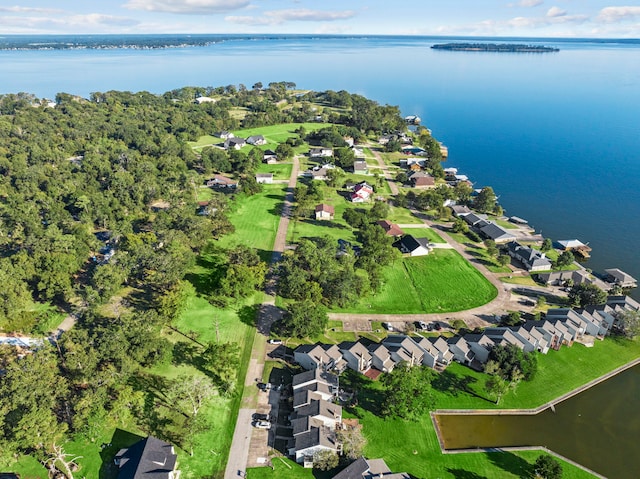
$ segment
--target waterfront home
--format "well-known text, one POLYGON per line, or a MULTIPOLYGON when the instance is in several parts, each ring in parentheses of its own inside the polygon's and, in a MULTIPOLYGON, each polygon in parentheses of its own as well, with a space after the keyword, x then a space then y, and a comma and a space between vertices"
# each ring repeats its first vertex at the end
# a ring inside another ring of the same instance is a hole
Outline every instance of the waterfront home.
POLYGON ((425 172, 421 171, 417 171, 409 175, 409 180, 411 184, 414 188, 431 188, 435 187, 435 178, 425 172))
POLYGON ((426 161, 428 161, 424 158, 408 158, 404 159, 400 159, 399 163, 401 168, 408 169, 409 169, 414 166, 419 166, 418 170, 424 168, 426 165, 426 161))
POLYGON ((454 205, 450 206, 450 210, 451 209, 454 216, 459 217, 464 217, 467 215, 471 214, 472 212, 467 206, 463 205, 454 205))
POLYGON ((489 223, 479 228, 481 234, 485 237, 494 241, 498 244, 511 242, 515 240, 516 236, 500 226, 494 223, 490 222, 489 223))
POLYGON ((335 210, 333 206, 325 204, 320 204, 315 207, 315 220, 334 220, 335 210))
POLYGON ((447 341, 449 345, 449 349, 453 355, 454 360, 462 364, 470 365, 475 358, 475 355, 467 342, 464 337, 460 336, 453 336, 455 337, 448 338, 447 341))
POLYGON ((448 343, 441 337, 432 337, 428 338, 421 336, 417 336, 412 338, 424 353, 423 355, 422 364, 437 370, 442 370, 448 366, 453 359, 453 354, 449 349, 448 343))
POLYGON ((482 364, 487 363, 491 347, 492 349, 497 343, 493 341, 490 337, 484 334, 466 334, 464 337, 470 349, 474 356, 473 360, 478 363, 482 364))
POLYGON ((562 250, 571 251, 576 254, 585 258, 589 258, 592 248, 587 245, 576 239, 572 239, 568 240, 563 240, 557 241, 557 246, 562 250))
POLYGON ((472 227, 476 227, 479 225, 485 226, 484 225, 488 224, 487 215, 472 212, 463 216, 464 220, 472 227))
POLYGON ((595 280, 592 275, 585 270, 579 269, 581 270, 546 272, 537 274, 537 280, 546 285, 559 286, 565 285, 568 281, 575 285, 580 284, 592 284, 595 280))
POLYGON ((529 247, 521 245, 515 241, 507 243, 507 250, 508 255, 521 262, 527 271, 533 272, 549 270, 553 267, 551 261, 541 252, 529 247))
POLYGON ((399 240, 394 243, 393 246, 399 249, 403 254, 407 254, 412 257, 428 255, 431 250, 429 242, 427 238, 416 238, 411 235, 405 235, 399 240))
POLYGON ((495 344, 504 345, 513 345, 526 352, 530 352, 535 349, 533 345, 529 343, 510 329, 506 327, 492 327, 484 329, 483 334, 492 340, 495 344))
POLYGON ((606 275, 604 279, 608 282, 623 288, 637 288, 637 280, 628 274, 621 270, 617 268, 611 269, 605 269, 606 275))

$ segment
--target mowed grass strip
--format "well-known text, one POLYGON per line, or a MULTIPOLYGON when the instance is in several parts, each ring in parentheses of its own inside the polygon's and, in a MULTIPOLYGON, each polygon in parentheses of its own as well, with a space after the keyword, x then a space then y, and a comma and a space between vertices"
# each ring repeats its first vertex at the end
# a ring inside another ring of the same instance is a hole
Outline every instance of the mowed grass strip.
POLYGON ((454 250, 438 249, 426 256, 414 258, 405 258, 385 268, 384 273, 385 282, 380 292, 365 298, 352 307, 335 311, 338 312, 384 314, 408 314, 454 312, 473 308, 487 303, 496 297, 498 291, 483 275, 454 250))
MULTIPOLYGON (((272 249, 279 222, 286 189, 286 185, 263 185, 263 191, 253 196, 239 195, 234 202, 234 210, 229 214, 229 218, 235 227, 235 232, 220 239, 219 244, 224 247, 239 244, 251 247, 270 254, 272 249)), ((263 261, 270 259, 262 257, 263 261)))

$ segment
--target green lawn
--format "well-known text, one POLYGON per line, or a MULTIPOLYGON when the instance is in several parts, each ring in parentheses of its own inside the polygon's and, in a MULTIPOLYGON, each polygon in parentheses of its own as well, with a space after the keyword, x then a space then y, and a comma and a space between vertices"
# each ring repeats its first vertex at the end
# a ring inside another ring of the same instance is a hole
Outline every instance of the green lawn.
MULTIPOLYGON (((246 138, 250 136, 263 135, 267 141, 266 145, 262 146, 263 149, 272 149, 289 138, 299 136, 293 131, 303 125, 307 132, 314 131, 331 125, 327 123, 288 123, 249 129, 237 130, 233 132, 236 137, 246 138)), ((217 144, 224 143, 224 140, 210 135, 205 135, 192 142, 187 142, 191 147, 196 149, 217 144)), ((245 149, 249 150, 250 145, 245 149)))
POLYGON ((405 258, 384 269, 385 283, 381 291, 362 300, 353 307, 340 310, 342 312, 384 314, 399 314, 449 312, 471 309, 491 301, 498 294, 494 286, 478 271, 455 251, 446 249, 438 249, 426 256, 417 258, 405 258))
POLYGON ((247 196, 239 195, 233 203, 234 209, 229 216, 230 220, 237 230, 232 234, 224 237, 218 243, 224 247, 234 244, 242 244, 260 250, 263 260, 269 260, 280 219, 280 213, 287 185, 263 185, 263 191, 253 196, 247 196))
POLYGON ((527 276, 504 276, 500 278, 500 282, 501 281, 505 283, 521 285, 530 286, 541 286, 533 280, 528 274, 527 276))
POLYGON ((407 234, 409 234, 417 238, 428 238, 431 243, 436 243, 443 244, 447 242, 440 237, 436 231, 431 228, 404 228, 403 231, 407 234))
POLYGON ((290 178, 293 166, 291 163, 286 163, 270 164, 262 163, 255 172, 258 173, 272 173, 274 176, 274 180, 289 180, 290 178))

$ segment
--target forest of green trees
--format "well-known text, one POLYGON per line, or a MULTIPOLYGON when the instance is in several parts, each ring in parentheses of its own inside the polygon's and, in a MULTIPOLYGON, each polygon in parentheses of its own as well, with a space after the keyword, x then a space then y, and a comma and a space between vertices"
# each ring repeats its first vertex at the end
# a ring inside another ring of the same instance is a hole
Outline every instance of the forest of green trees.
MULTIPOLYGON (((51 447, 73 437, 92 438, 96 427, 128 417, 142 424, 154 421, 154 412, 145 401, 143 369, 173 361, 174 356, 199 355, 199 367, 212 378, 212 384, 222 395, 232 390, 239 352, 228 344, 203 344, 200 351, 177 351, 162 333, 179 316, 193 287, 185 278, 203 252, 216 265, 206 297, 213 304, 224 306, 231 299, 245 297, 263 284, 266 267, 255 251, 245 247, 221 249, 215 241, 234 230, 226 215, 234 206, 234 195, 252 195, 256 186, 230 194, 214 193, 209 205, 216 214, 198 215, 197 189, 214 171, 251 179, 262 157, 260 151, 226 151, 209 148, 197 153, 186 142, 216 131, 310 120, 313 103, 338 107, 326 119, 356 136, 404 127, 397 107, 384 106, 348 92, 292 93, 293 83, 281 82, 251 87, 185 88, 157 95, 146 92, 95 92, 87 99, 59 93, 55 107, 46 106, 30 94, 0 95, 0 261, 0 331, 40 335, 51 311, 76 314, 78 323, 56 343, 20 359, 11 347, 0 347, 0 462, 23 452, 42 459, 51 447), (106 317, 101 310, 123 286, 136 290, 123 312, 106 317), (197 104, 193 100, 199 95, 215 95, 219 101, 197 104), (239 107, 248 112, 242 121, 230 113, 239 107)), ((346 258, 336 263, 336 273, 359 290, 376 289, 381 252, 371 248, 355 264, 346 258), (370 273, 368 278, 355 273, 356 266, 370 273)), ((314 289, 325 304, 340 304, 346 299, 336 296, 336 286, 319 283, 314 289)), ((363 245, 371 235, 366 220, 359 228, 363 245)), ((308 260, 323 261, 322 246, 308 260)), ((283 268, 296 268, 293 258, 283 268)), ((185 421, 184 430, 198 429, 185 421)), ((341 289, 343 295, 351 290, 350 285, 341 289)))

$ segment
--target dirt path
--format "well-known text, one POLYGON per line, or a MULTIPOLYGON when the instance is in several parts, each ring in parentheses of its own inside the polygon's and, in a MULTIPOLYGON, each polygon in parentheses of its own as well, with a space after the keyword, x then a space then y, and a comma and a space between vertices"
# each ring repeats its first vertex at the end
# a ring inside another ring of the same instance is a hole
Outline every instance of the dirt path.
POLYGON ((257 382, 261 380, 264 370, 266 350, 266 339, 274 322, 281 318, 282 311, 275 306, 275 287, 277 279, 275 275, 274 267, 281 258, 286 246, 286 237, 294 201, 294 192, 297 182, 299 167, 299 157, 294 157, 292 170, 285 196, 278 228, 274 242, 269 275, 265 287, 267 298, 262 304, 256 318, 256 332, 247 374, 244 379, 245 389, 242 400, 242 405, 239 411, 225 472, 225 479, 235 479, 239 477, 243 477, 247 467, 254 467, 261 464, 265 465, 262 461, 267 459, 268 447, 267 441, 272 434, 252 427, 252 416, 258 409, 262 411, 270 410, 269 394, 258 394, 256 398, 257 382))
POLYGON ((372 148, 370 148, 379 166, 380 167, 393 195, 398 195, 399 191, 398 187, 392 176, 392 174, 382 158, 379 151, 372 148))

